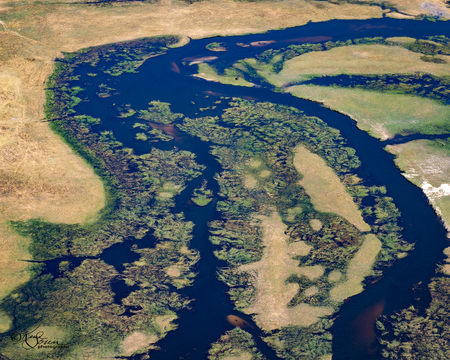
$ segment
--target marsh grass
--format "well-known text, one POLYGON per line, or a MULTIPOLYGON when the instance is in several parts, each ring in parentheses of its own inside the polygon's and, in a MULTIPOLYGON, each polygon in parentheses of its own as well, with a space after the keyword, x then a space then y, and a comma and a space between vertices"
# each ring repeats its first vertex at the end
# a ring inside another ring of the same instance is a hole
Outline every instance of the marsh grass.
POLYGON ((257 348, 252 336, 247 332, 237 327, 235 329, 228 331, 223 335, 213 344, 208 352, 208 360, 264 360, 265 358, 257 348))
POLYGON ((344 113, 358 122, 358 127, 362 130, 368 131, 373 136, 384 140, 397 135, 407 135, 413 133, 434 134, 445 133, 449 131, 447 125, 450 114, 450 107, 441 104, 433 100, 410 95, 385 93, 369 90, 307 85, 300 85, 287 88, 293 95, 315 101, 323 102, 325 106, 337 111, 344 113))

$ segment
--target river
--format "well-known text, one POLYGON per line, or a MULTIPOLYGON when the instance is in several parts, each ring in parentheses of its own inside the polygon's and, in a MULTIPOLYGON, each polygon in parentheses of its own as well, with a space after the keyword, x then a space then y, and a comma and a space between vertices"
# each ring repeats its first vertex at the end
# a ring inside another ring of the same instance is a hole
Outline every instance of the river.
MULTIPOLYGON (((421 190, 406 180, 395 165, 393 155, 383 150, 386 144, 358 129, 349 117, 330 110, 316 103, 257 87, 249 88, 204 81, 190 76, 194 70, 183 59, 217 55, 217 61, 231 61, 253 56, 265 50, 283 48, 289 45, 313 41, 344 40, 360 37, 450 35, 450 29, 445 22, 414 21, 384 18, 371 20, 351 21, 338 20, 321 23, 309 23, 304 26, 254 35, 224 37, 217 40, 225 43, 230 51, 212 53, 204 47, 215 40, 205 39, 192 41, 184 47, 168 50, 166 54, 148 59, 138 70, 138 74, 123 74, 118 77, 101 74, 94 78, 86 76, 93 69, 88 65, 78 67, 76 73, 86 89, 84 94, 90 100, 75 107, 78 112, 102 119, 101 130, 112 130, 117 139, 140 154, 150 151, 151 145, 136 141, 133 134, 126 131, 128 125, 116 117, 113 104, 131 104, 132 109, 146 109, 149 101, 158 100, 170 103, 172 111, 181 113, 192 118, 199 109, 208 107, 220 96, 246 97, 296 107, 311 116, 317 116, 330 126, 339 129, 342 135, 355 150, 362 163, 357 172, 367 185, 385 186, 401 213, 404 240, 416 245, 408 257, 396 261, 393 266, 385 270, 383 278, 372 284, 368 284, 362 293, 353 297, 343 304, 332 329, 334 360, 378 359, 374 335, 374 321, 381 314, 389 314, 417 303, 425 307, 430 300, 427 284, 435 272, 436 264, 444 260, 443 249, 448 246, 446 231, 421 190), (100 99, 94 93, 101 82, 118 90, 119 94, 109 98, 100 99), (263 47, 240 47, 236 43, 249 43, 267 41, 263 47)), ((172 129, 173 140, 156 146, 162 149, 177 148, 195 153, 197 162, 208 168, 177 197, 174 212, 184 212, 186 219, 195 222, 194 235, 191 246, 199 250, 201 257, 196 270, 198 274, 192 286, 181 290, 183 294, 195 299, 192 310, 180 312, 177 329, 158 342, 161 350, 151 352, 151 359, 205 359, 209 345, 234 326, 225 321, 228 315, 236 315, 255 325, 248 316, 235 311, 227 293, 227 286, 216 279, 216 269, 225 265, 213 256, 214 246, 208 240, 207 222, 221 218, 215 210, 216 199, 203 208, 189 202, 191 192, 206 178, 210 188, 217 194, 218 186, 212 176, 222 169, 208 150, 209 144, 172 129)), ((101 258, 121 271, 121 264, 130 261, 131 243, 116 244, 104 252, 101 258)), ((256 327, 247 329, 253 334, 258 347, 268 359, 277 359, 276 353, 259 338, 261 331, 256 327)), ((116 284, 117 302, 130 291, 125 285, 116 284)), ((221 110, 220 106, 201 115, 218 115, 221 110)), ((152 246, 152 239, 147 239, 143 246, 152 246)))

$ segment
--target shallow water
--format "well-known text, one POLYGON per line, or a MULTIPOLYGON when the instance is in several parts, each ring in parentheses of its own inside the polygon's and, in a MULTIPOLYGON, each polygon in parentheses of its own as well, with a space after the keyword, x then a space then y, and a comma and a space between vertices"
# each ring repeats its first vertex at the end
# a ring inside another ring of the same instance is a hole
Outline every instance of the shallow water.
MULTIPOLYGON (((115 118, 114 104, 131 104, 132 109, 146 109, 149 101, 158 100, 171 103, 172 111, 182 113, 189 117, 218 115, 223 107, 202 112, 197 109, 210 106, 221 96, 243 97, 293 106, 312 116, 316 116, 338 129, 351 147, 355 148, 362 164, 357 173, 369 185, 384 185, 402 214, 403 235, 405 240, 417 245, 407 258, 399 260, 384 272, 384 277, 375 283, 368 284, 364 292, 351 298, 342 306, 332 330, 334 360, 379 359, 372 331, 375 319, 380 313, 388 314, 416 303, 425 305, 431 300, 426 285, 434 274, 435 265, 444 258, 442 251, 448 245, 445 230, 421 190, 407 181, 395 166, 392 155, 382 150, 386 144, 357 129, 354 122, 348 117, 325 108, 316 103, 296 98, 288 94, 275 93, 263 88, 244 88, 205 81, 189 76, 195 69, 182 60, 215 55, 218 63, 252 56, 270 48, 275 49, 302 42, 335 40, 373 36, 404 36, 449 35, 450 30, 446 23, 388 19, 361 21, 332 21, 325 23, 310 23, 305 26, 262 34, 220 38, 230 51, 212 53, 204 48, 212 39, 196 40, 181 48, 168 50, 167 54, 149 59, 138 70, 140 74, 124 74, 116 78, 103 74, 91 79, 85 75, 93 69, 88 65, 76 69, 84 85, 76 84, 86 88, 85 96, 90 100, 77 106, 77 112, 103 119, 99 130, 112 130, 117 139, 140 154, 150 152, 152 146, 135 140, 128 120, 115 118), (96 88, 102 82, 120 91, 119 95, 101 99, 95 95, 96 88), (242 47, 235 43, 259 43, 255 46, 242 47)), ((261 333, 248 316, 235 311, 227 293, 228 287, 216 279, 216 269, 225 265, 213 256, 214 246, 208 240, 207 222, 221 218, 215 210, 217 198, 205 207, 199 207, 189 201, 192 191, 206 179, 209 187, 216 195, 219 187, 212 176, 221 170, 220 164, 209 153, 208 144, 180 132, 173 127, 159 127, 168 132, 176 139, 154 145, 161 149, 178 148, 196 153, 196 161, 207 166, 201 177, 193 180, 177 198, 175 212, 184 212, 186 219, 195 222, 194 235, 191 246, 199 250, 201 254, 194 285, 179 291, 195 300, 192 311, 182 311, 177 321, 178 329, 169 333, 158 344, 162 350, 151 353, 151 359, 205 359, 209 345, 234 326, 227 322, 227 316, 234 315, 255 326, 246 328, 255 338, 258 347, 268 359, 277 359, 276 354, 258 337, 261 333)), ((133 256, 109 248, 101 257, 118 269, 133 256)), ((118 244, 117 249, 126 249, 126 245, 118 244)))

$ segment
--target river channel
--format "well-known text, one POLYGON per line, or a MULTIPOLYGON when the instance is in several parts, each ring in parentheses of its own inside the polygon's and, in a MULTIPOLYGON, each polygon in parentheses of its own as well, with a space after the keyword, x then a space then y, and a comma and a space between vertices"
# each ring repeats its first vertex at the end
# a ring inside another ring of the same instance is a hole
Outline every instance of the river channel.
MULTIPOLYGON (((425 306, 431 300, 426 286, 435 272, 436 264, 443 260, 443 249, 448 246, 446 231, 421 190, 407 181, 394 164, 394 157, 383 149, 386 144, 361 131, 349 117, 330 110, 316 103, 260 87, 247 88, 205 81, 191 77, 195 66, 188 66, 183 59, 207 56, 218 56, 217 61, 229 61, 252 57, 265 50, 283 48, 291 44, 381 36, 402 36, 421 37, 431 35, 450 35, 448 23, 384 18, 358 21, 332 21, 324 23, 309 23, 305 26, 260 34, 219 38, 229 48, 228 52, 212 53, 204 47, 215 40, 205 39, 192 41, 186 46, 168 50, 166 54, 148 59, 138 70, 138 74, 123 74, 118 77, 102 74, 94 78, 86 76, 93 69, 88 65, 77 67, 75 75, 81 75, 76 84, 86 89, 84 95, 90 100, 77 105, 77 112, 102 119, 101 130, 112 130, 117 139, 134 150, 137 155, 151 151, 151 145, 136 141, 129 129, 130 124, 117 117, 113 104, 130 104, 132 109, 146 109, 149 101, 158 100, 170 103, 172 111, 194 118, 199 108, 210 107, 220 96, 244 97, 296 107, 310 116, 316 116, 340 131, 342 135, 355 150, 362 163, 357 172, 367 185, 386 186, 388 196, 392 197, 401 213, 404 240, 416 245, 408 257, 396 261, 378 282, 367 285, 362 293, 351 298, 341 307, 333 327, 333 359, 339 360, 378 359, 374 339, 374 320, 381 314, 389 314, 414 304, 425 306), (120 93, 110 98, 98 98, 94 92, 102 82, 115 89, 120 93), (249 43, 258 41, 273 41, 263 47, 240 47, 235 43, 249 43)), ((166 150, 177 148, 195 153, 197 162, 207 166, 202 175, 191 182, 177 198, 175 212, 183 212, 188 220, 195 223, 194 234, 191 246, 199 250, 201 257, 196 269, 198 273, 192 286, 179 291, 189 297, 195 299, 192 310, 180 312, 176 330, 168 333, 158 344, 161 350, 151 352, 151 359, 206 359, 206 353, 211 343, 215 341, 226 331, 234 327, 225 321, 228 315, 237 315, 255 326, 245 329, 253 334, 258 347, 268 359, 278 359, 274 351, 260 339, 261 332, 248 316, 235 311, 227 293, 227 286, 216 279, 216 270, 224 264, 213 256, 214 247, 208 239, 207 222, 221 218, 215 208, 217 197, 208 206, 200 207, 190 202, 191 193, 206 178, 210 189, 218 194, 218 184, 212 177, 221 170, 220 165, 209 152, 209 144, 171 128, 172 141, 154 146, 166 150)), ((103 254, 101 258, 121 271, 121 264, 133 261, 130 242, 111 246, 103 254)), ((116 284, 117 302, 131 290, 124 285, 116 284)), ((220 115, 220 107, 206 111, 201 116, 220 115)), ((152 246, 152 238, 136 243, 140 246, 152 246)))

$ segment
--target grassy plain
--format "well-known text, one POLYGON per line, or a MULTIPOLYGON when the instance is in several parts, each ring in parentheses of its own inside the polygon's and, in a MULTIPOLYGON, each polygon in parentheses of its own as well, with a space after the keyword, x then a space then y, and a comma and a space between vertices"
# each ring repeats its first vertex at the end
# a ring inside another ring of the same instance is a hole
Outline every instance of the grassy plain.
POLYGON ((399 46, 377 45, 349 45, 351 46, 337 47, 327 51, 317 52, 310 52, 296 57, 287 61, 281 72, 277 74, 260 73, 265 77, 273 84, 279 86, 306 80, 314 76, 345 74, 385 74, 394 73, 408 74, 416 72, 423 72, 438 76, 450 75, 450 56, 442 55, 436 56, 447 61, 447 63, 441 63, 425 62, 420 59, 423 55, 406 49, 399 46))
POLYGON ((7 221, 12 220, 24 220, 34 218, 39 218, 58 223, 81 223, 94 221, 98 212, 105 204, 105 196, 102 183, 91 168, 80 158, 75 155, 71 150, 59 137, 48 130, 46 123, 13 122, 0 124, 0 208, 0 299, 6 295, 16 286, 28 280, 27 263, 21 260, 30 260, 28 249, 28 240, 17 235, 8 228, 7 221))
POLYGON ((330 167, 328 167, 323 159, 302 146, 298 146, 295 150, 295 154, 293 162, 296 169, 303 177, 300 183, 311 198, 311 202, 318 211, 335 213, 343 217, 362 231, 370 231, 370 226, 364 222, 361 213, 358 209, 351 196, 346 190, 339 178, 330 167))
MULTIPOLYGON (((309 273, 309 269, 298 267, 298 261, 291 259, 287 242, 289 238, 285 233, 287 228, 278 213, 274 212, 270 217, 261 217, 261 226, 263 230, 263 242, 265 246, 263 257, 260 261, 238 267, 240 271, 255 271, 257 276, 255 287, 257 292, 253 305, 243 310, 249 314, 256 313, 255 320, 264 330, 273 330, 292 325, 308 326, 318 321, 319 317, 333 314, 334 308, 324 306, 314 306, 304 303, 288 308, 288 302, 298 293, 298 284, 284 283, 291 274, 309 273)), ((319 269, 320 277, 323 273, 323 269, 319 269)))
POLYGON ((387 146, 387 150, 396 155, 395 163, 403 173, 403 175, 416 185, 422 188, 432 205, 443 220, 448 230, 450 231, 450 144, 448 139, 446 140, 419 140, 413 141, 403 144, 387 146))
POLYGON ((447 126, 450 115, 450 107, 441 104, 433 100, 410 95, 383 93, 369 90, 309 85, 300 85, 286 88, 295 96, 321 102, 327 107, 348 115, 357 122, 360 129, 368 132, 373 136, 385 140, 398 134, 405 135, 412 133, 434 134, 449 131, 447 126))

